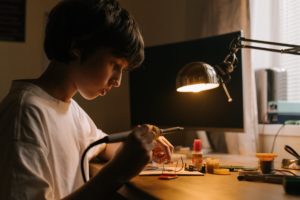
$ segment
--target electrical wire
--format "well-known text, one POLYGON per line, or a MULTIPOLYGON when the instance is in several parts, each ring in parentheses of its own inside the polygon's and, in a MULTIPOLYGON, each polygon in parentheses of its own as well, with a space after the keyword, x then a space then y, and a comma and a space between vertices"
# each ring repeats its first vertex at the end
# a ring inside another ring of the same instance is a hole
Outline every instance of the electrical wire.
MULTIPOLYGON (((262 124, 262 131, 260 132, 258 132, 264 134, 265 132, 265 125, 268 124, 269 124, 268 115, 266 112, 263 116, 262 121, 264 121, 260 124, 262 124)), ((255 139, 257 146, 256 150, 257 148, 257 150, 261 150, 261 147, 259 143, 259 139, 258 138, 259 136, 255 134, 255 139)))
POLYGON ((292 174, 294 176, 299 176, 297 174, 289 170, 288 170, 274 169, 275 172, 279 172, 283 174, 286 173, 292 174))
POLYGON ((87 181, 86 175, 84 169, 84 160, 87 153, 91 148, 95 146, 103 143, 107 143, 108 142, 108 138, 107 136, 94 142, 89 145, 85 150, 82 155, 80 164, 81 172, 84 183, 88 182, 87 181))
POLYGON ((274 149, 277 138, 281 131, 285 126, 285 124, 282 124, 280 128, 278 130, 274 138, 273 143, 271 149, 271 151, 269 152, 273 153, 274 151, 274 149))

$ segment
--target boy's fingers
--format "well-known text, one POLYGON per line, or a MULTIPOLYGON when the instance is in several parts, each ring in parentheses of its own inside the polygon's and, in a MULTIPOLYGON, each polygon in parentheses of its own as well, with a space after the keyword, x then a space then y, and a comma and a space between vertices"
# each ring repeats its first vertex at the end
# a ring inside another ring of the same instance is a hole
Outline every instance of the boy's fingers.
POLYGON ((174 146, 163 136, 160 136, 161 140, 167 144, 171 152, 175 151, 174 150, 174 146))
POLYGON ((169 151, 170 155, 169 153, 170 157, 174 149, 173 145, 165 138, 166 137, 161 136, 158 138, 158 142, 159 140, 160 142, 164 147, 164 149, 165 147, 168 153, 169 151))

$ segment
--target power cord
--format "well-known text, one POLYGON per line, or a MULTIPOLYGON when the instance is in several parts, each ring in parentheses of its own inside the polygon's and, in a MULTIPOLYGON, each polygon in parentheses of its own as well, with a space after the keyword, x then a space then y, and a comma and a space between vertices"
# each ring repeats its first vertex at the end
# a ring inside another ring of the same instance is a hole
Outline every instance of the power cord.
POLYGON ((285 126, 285 124, 282 124, 280 128, 278 130, 274 138, 271 150, 270 152, 273 153, 274 151, 274 149, 277 138, 281 131, 285 126))
POLYGON ((91 148, 95 146, 103 143, 107 143, 109 142, 109 138, 107 136, 94 142, 89 145, 85 150, 82 155, 81 160, 80 166, 81 168, 81 172, 84 183, 88 182, 87 181, 86 175, 84 169, 84 160, 87 153, 91 148))

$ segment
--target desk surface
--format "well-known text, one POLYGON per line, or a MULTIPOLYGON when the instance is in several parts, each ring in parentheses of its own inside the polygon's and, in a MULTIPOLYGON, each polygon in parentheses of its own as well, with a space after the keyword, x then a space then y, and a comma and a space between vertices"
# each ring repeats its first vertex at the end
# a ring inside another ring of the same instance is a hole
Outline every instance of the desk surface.
MULTIPOLYGON (((285 194, 284 190, 282 185, 266 183, 239 181, 237 179, 238 172, 232 172, 231 175, 219 175, 205 174, 205 176, 181 176, 176 179, 170 180, 161 180, 156 176, 138 176, 134 178, 119 191, 124 196, 129 199, 200 199, 219 200, 249 199, 253 200, 268 199, 274 200, 293 199, 300 199, 300 196, 293 196, 285 194)), ((216 157, 220 159, 222 164, 243 164, 249 166, 255 166, 257 163, 257 159, 250 157, 227 155, 215 155, 211 157, 216 157)))

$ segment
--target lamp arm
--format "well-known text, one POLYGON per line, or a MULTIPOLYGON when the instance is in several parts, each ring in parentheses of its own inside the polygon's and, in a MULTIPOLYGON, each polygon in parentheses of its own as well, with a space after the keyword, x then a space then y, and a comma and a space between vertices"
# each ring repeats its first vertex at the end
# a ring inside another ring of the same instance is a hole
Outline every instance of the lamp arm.
POLYGON ((238 60, 236 56, 236 54, 240 49, 245 48, 260 50, 275 52, 279 53, 286 54, 300 55, 300 46, 298 45, 274 42, 259 40, 250 39, 242 37, 237 37, 232 40, 230 44, 229 53, 220 64, 214 66, 216 70, 222 85, 227 96, 229 102, 233 101, 227 89, 225 84, 229 82, 231 78, 231 74, 234 70, 236 67, 238 60), (270 45, 274 46, 289 47, 285 49, 279 49, 266 47, 262 47, 253 45, 243 44, 246 43, 250 43, 248 42, 270 45))
MULTIPOLYGON (((230 49, 234 49, 248 48, 252 49, 268 51, 275 52, 279 53, 286 54, 300 55, 300 46, 298 45, 283 43, 274 42, 259 40, 250 39, 242 37, 238 37, 237 39, 233 40, 233 42, 231 45, 230 49), (249 43, 248 42, 264 44, 276 46, 288 47, 290 48, 281 49, 271 48, 255 46, 251 45, 243 44, 243 42, 249 43)), ((231 51, 233 50, 229 50, 231 51)))
POLYGON ((283 43, 274 42, 261 40, 249 39, 250 38, 239 37, 240 41, 250 42, 257 43, 267 44, 277 46, 283 46, 287 47, 300 48, 300 46, 298 45, 283 43))
POLYGON ((267 51, 276 52, 284 54, 287 54, 300 55, 300 51, 299 53, 300 47, 299 50, 294 48, 286 49, 275 49, 271 48, 259 47, 248 45, 243 45, 242 48, 247 48, 261 50, 267 51))
POLYGON ((250 39, 242 37, 236 37, 231 41, 229 49, 230 51, 228 55, 225 58, 222 63, 217 66, 216 67, 219 72, 222 71, 224 72, 220 73, 219 73, 223 79, 225 83, 229 81, 230 79, 230 75, 234 70, 238 61, 236 55, 235 55, 240 49, 245 48, 260 50, 274 52, 285 54, 300 55, 300 46, 298 45, 283 43, 274 42, 259 40, 250 39), (289 48, 282 49, 265 47, 264 47, 252 45, 248 45, 249 42, 276 46, 287 47, 289 48))

